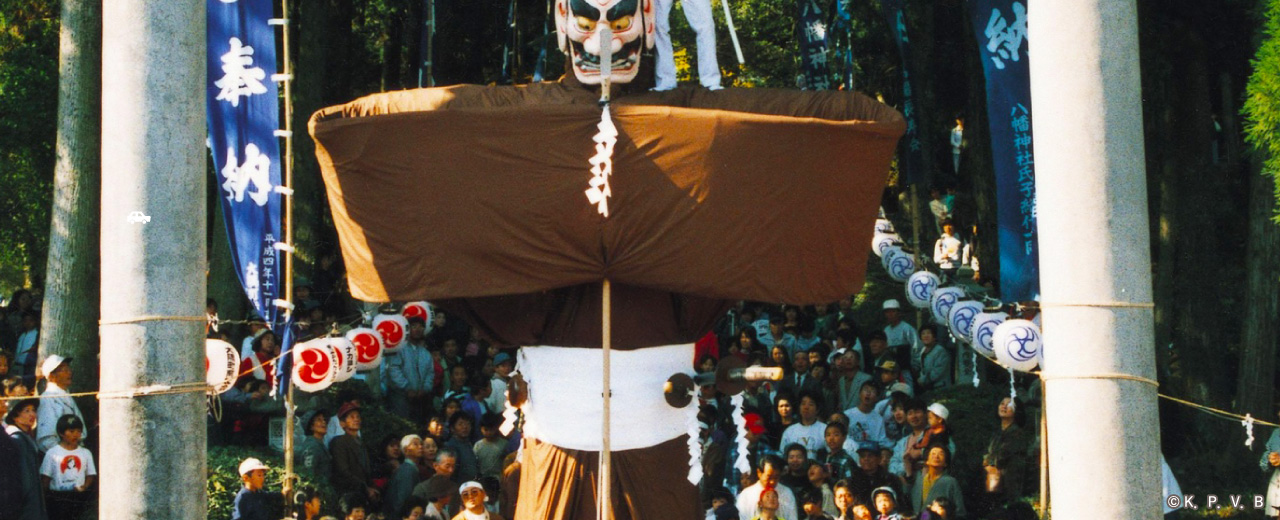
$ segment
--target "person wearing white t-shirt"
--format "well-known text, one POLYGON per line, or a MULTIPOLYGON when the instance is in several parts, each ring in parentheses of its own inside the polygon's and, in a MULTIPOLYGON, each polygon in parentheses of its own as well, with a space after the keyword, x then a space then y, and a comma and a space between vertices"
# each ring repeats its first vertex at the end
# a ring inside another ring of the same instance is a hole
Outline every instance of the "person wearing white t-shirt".
POLYGON ((805 447, 808 458, 814 458, 818 450, 825 446, 825 432, 826 424, 818 420, 818 411, 821 405, 819 397, 814 392, 806 391, 801 393, 799 399, 800 421, 790 426, 783 432, 779 446, 785 447, 795 443, 805 447))
POLYGON ((870 381, 863 384, 859 393, 859 405, 844 412, 850 421, 848 437, 858 443, 874 443, 885 448, 892 447, 888 442, 884 426, 884 416, 874 411, 875 406, 878 401, 879 389, 875 383, 870 381))
POLYGON ((40 471, 43 486, 47 492, 47 503, 49 518, 79 518, 90 498, 88 490, 92 485, 97 475, 93 457, 88 450, 80 446, 80 440, 84 431, 84 425, 81 419, 74 415, 68 414, 57 419, 56 428, 60 441, 46 452, 40 471))

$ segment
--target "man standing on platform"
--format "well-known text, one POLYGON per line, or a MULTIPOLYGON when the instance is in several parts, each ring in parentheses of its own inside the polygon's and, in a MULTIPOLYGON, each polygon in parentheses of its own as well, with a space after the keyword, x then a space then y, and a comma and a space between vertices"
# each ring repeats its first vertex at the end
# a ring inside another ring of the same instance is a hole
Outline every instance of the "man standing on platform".
MULTIPOLYGON (((710 0, 682 0, 682 7, 687 20, 696 33, 697 57, 697 67, 701 85, 710 90, 719 90, 723 88, 720 84, 721 76, 716 55, 716 47, 714 25, 710 0)), ((662 91, 671 90, 677 87, 673 45, 670 36, 670 16, 675 0, 654 0, 657 12, 656 17, 656 84, 653 90, 662 91)))

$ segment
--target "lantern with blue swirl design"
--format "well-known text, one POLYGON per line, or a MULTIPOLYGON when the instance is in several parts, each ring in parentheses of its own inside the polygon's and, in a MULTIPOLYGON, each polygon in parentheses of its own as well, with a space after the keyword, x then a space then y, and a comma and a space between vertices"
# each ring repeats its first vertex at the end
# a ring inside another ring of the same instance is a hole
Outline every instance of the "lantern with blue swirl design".
POLYGON ((899 246, 902 244, 900 236, 896 234, 885 234, 877 233, 873 236, 872 245, 872 250, 878 257, 882 258, 887 248, 894 246, 899 246))
POLYGON ((915 260, 912 254, 902 251, 897 245, 886 249, 886 254, 882 259, 882 264, 889 275, 894 281, 901 282, 906 282, 910 275, 916 271, 916 267, 915 260))
POLYGON ((906 298, 909 303, 916 308, 923 309, 929 307, 931 297, 942 281, 936 274, 926 271, 920 271, 911 275, 908 279, 905 286, 906 298))
POLYGON ((956 287, 947 287, 938 289, 934 292, 931 298, 929 307, 932 315, 936 323, 949 326, 948 318, 953 305, 961 299, 964 295, 963 289, 956 287))
POLYGON ((884 218, 878 218, 875 222, 875 234, 896 234, 896 231, 891 221, 884 218))
POLYGON ((975 317, 982 312, 983 306, 980 302, 972 301, 961 301, 954 304, 949 311, 947 323, 951 330, 953 336, 967 344, 970 340, 972 331, 972 327, 975 317))
POLYGON ((993 342, 995 329, 1008 318, 1008 314, 1001 312, 996 313, 980 313, 975 317, 971 326, 970 345, 979 353, 990 359, 996 358, 993 342))
POLYGON ((1043 345, 1043 338, 1040 328, 1029 320, 1015 319, 1008 320, 996 327, 993 337, 993 344, 997 361, 1004 365, 1020 371, 1030 371, 1038 365, 1043 345))

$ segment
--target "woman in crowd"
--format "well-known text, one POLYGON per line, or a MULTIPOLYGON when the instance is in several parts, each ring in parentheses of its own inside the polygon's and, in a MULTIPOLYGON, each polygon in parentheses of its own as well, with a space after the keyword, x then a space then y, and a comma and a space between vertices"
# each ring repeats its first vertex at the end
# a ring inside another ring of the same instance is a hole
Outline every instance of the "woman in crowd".
POLYGON ((935 499, 945 498, 955 505, 955 512, 957 516, 964 517, 966 512, 959 482, 947 472, 950 464, 950 453, 946 447, 941 445, 931 445, 926 451, 925 469, 915 480, 910 493, 911 506, 915 512, 923 512, 935 499))
POLYGON ((794 399, 790 394, 783 392, 779 392, 775 398, 775 410, 774 419, 768 426, 768 431, 769 439, 772 443, 771 448, 776 451, 783 447, 779 445, 783 432, 792 425, 798 423, 796 415, 797 411, 794 405, 794 399))
POLYGON ((401 513, 415 486, 419 483, 420 475, 418 468, 423 465, 422 456, 423 440, 417 435, 410 434, 401 438, 399 442, 399 451, 403 456, 403 461, 392 475, 384 494, 383 507, 384 515, 388 518, 397 518, 401 513))
POLYGON ((395 435, 387 435, 380 444, 374 460, 374 465, 372 473, 372 477, 375 487, 381 491, 385 491, 390 480, 404 461, 404 457, 400 447, 400 437, 395 435))
POLYGON ((321 508, 322 504, 320 494, 313 488, 308 487, 300 490, 295 493, 293 502, 294 512, 292 518, 296 520, 317 520, 321 518, 321 508))
POLYGON ((327 483, 330 477, 332 464, 332 458, 325 446, 324 441, 328 423, 328 413, 323 410, 315 410, 303 415, 302 425, 306 436, 295 447, 295 460, 298 464, 299 472, 307 475, 319 483, 327 483))
POLYGON ((18 520, 45 520, 47 516, 42 495, 41 477, 38 469, 44 456, 40 452, 34 436, 39 402, 37 399, 24 399, 11 404, 5 418, 6 432, 19 448, 17 468, 5 468, 3 471, 16 471, 21 488, 22 502, 14 505, 4 504, 5 508, 16 512, 12 517, 18 520))
POLYGON ((1005 396, 997 405, 996 414, 1000 427, 990 438, 983 456, 983 463, 986 481, 983 487, 983 500, 991 507, 999 507, 1017 499, 1022 494, 1026 471, 1030 457, 1028 453, 1032 436, 1023 427, 1025 420, 1025 412, 1018 403, 1005 396))

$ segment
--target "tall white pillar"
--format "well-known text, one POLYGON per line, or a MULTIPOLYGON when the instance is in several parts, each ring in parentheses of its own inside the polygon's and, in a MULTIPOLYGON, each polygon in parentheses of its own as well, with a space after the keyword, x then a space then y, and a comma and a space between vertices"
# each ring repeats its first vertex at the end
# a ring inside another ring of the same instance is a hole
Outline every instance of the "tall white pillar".
POLYGON ((101 335, 102 344, 100 464, 101 499, 99 517, 105 520, 173 519, 194 520, 206 518, 205 399, 203 391, 121 398, 118 393, 151 386, 203 383, 203 323, 192 319, 204 315, 206 250, 205 43, 206 9, 202 0, 111 0, 104 2, 102 72, 101 335), (150 217, 148 223, 128 218, 134 211, 150 217))
POLYGON ((1159 519, 1161 515, 1160 437, 1155 368, 1150 248, 1144 156, 1136 5, 1134 0, 1031 1, 1028 14, 1043 312, 1051 508, 1054 517, 1114 520, 1159 519))

